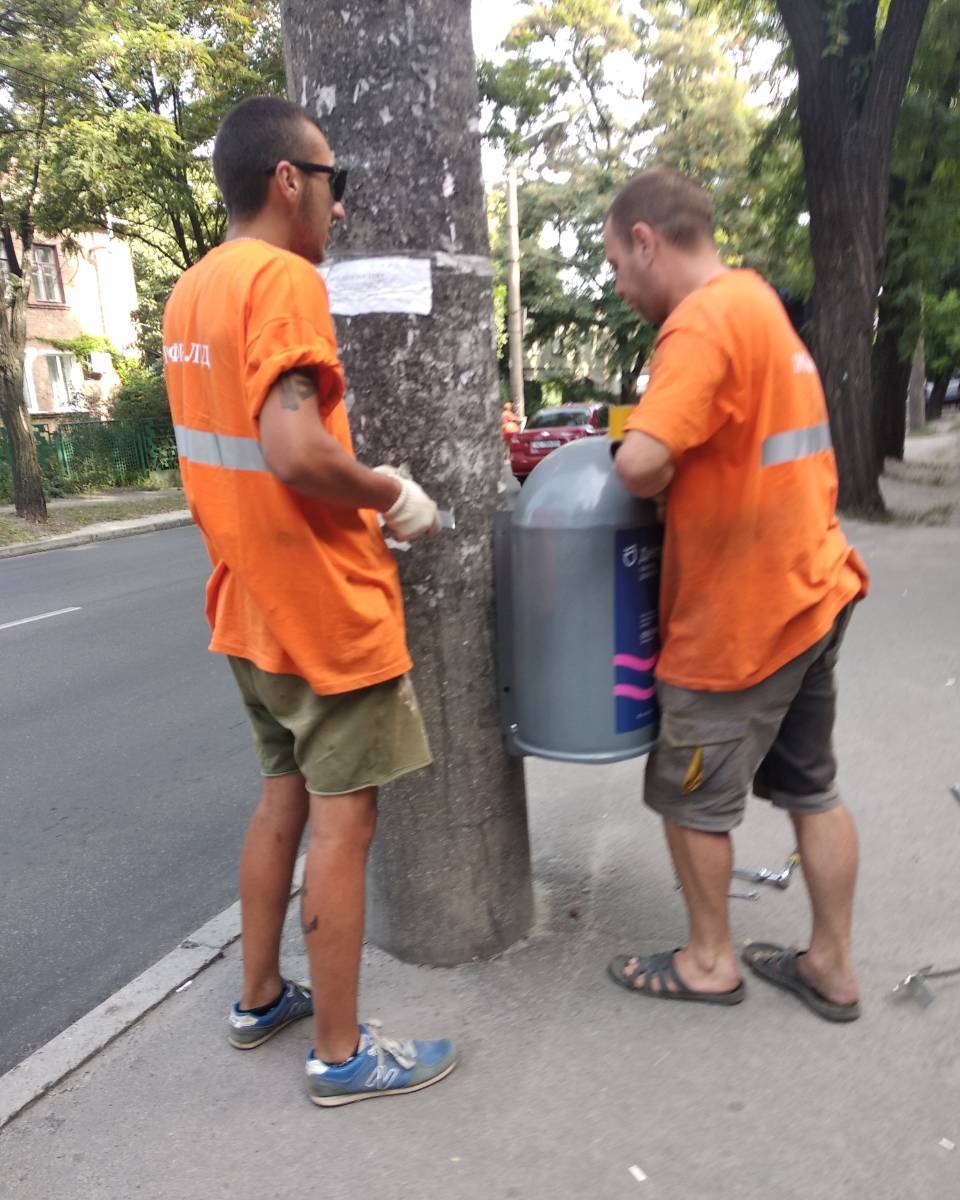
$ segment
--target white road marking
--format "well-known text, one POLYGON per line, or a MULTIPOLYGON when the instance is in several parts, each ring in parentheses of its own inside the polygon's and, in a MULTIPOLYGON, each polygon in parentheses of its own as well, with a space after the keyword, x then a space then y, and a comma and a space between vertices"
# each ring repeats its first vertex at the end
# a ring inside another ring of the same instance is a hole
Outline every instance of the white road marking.
POLYGON ((58 616, 77 611, 81 611, 81 606, 73 606, 40 614, 22 619, 0 624, 0 630, 6 629, 58 616))

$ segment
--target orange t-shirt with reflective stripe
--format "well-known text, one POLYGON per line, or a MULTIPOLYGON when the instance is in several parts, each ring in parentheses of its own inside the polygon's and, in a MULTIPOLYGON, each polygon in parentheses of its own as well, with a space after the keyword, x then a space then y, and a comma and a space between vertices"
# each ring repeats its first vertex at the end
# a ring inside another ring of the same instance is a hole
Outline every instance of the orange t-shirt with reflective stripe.
POLYGON ((206 590, 206 612, 213 632, 210 650, 249 659, 265 671, 300 675, 320 694, 344 693, 396 677, 410 670, 397 569, 374 512, 316 502, 284 485, 267 469, 260 452, 258 417, 267 394, 280 375, 294 368, 312 370, 317 380, 320 419, 328 432, 352 453, 341 369, 325 285, 308 261, 256 239, 237 239, 215 249, 179 279, 164 314, 165 377, 177 436, 184 489, 214 566, 206 590))
POLYGON ((689 295, 667 318, 657 337, 648 389, 625 425, 654 437, 669 447, 676 471, 667 497, 660 618, 662 650, 656 674, 665 682, 694 690, 737 691, 760 682, 826 635, 839 611, 852 599, 865 596, 869 580, 863 562, 847 542, 836 518, 837 477, 825 400, 816 367, 773 290, 753 271, 730 271, 689 295))

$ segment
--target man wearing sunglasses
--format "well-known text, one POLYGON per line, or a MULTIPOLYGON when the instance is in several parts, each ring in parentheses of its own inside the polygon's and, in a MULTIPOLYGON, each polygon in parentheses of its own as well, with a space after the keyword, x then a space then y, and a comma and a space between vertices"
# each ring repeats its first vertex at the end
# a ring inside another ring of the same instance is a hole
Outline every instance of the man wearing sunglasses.
POLYGON ((256 1048, 293 1021, 313 1016, 314 1042, 306 1063, 309 1097, 320 1106, 336 1106, 373 1096, 419 1090, 447 1076, 457 1061, 450 1041, 399 1041, 384 1036, 376 1024, 357 1024, 357 990, 364 920, 364 877, 381 784, 430 764, 430 753, 412 685, 397 569, 380 529, 381 520, 398 540, 413 540, 438 532, 437 507, 420 487, 389 467, 367 468, 354 458, 344 398, 344 381, 325 287, 314 266, 324 258, 333 223, 343 219, 346 178, 317 123, 304 109, 275 97, 246 100, 228 113, 216 137, 212 166, 229 216, 228 239, 187 272, 173 290, 164 317, 165 372, 186 494, 213 563, 205 607, 212 630, 211 650, 227 655, 250 721, 263 777, 260 800, 249 825, 240 861, 244 987, 229 1016, 229 1041, 239 1050, 256 1048), (280 939, 301 835, 310 827, 301 917, 313 986, 291 982, 280 973, 280 939))

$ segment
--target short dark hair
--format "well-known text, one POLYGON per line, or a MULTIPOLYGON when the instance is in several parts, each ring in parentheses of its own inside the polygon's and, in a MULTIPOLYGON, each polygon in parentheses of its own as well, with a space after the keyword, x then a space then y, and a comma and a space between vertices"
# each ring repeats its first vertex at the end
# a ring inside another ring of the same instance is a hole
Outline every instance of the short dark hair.
POLYGON ((639 222, 645 222, 661 233, 666 240, 679 247, 689 249, 705 239, 713 240, 715 225, 715 209, 710 197, 702 187, 679 172, 668 168, 653 168, 638 175, 620 191, 610 208, 608 218, 619 237, 628 245, 632 242, 632 228, 639 222))
POLYGON ((279 97, 259 96, 247 99, 234 106, 223 120, 216 136, 213 154, 213 171, 230 219, 242 219, 254 217, 264 206, 270 181, 269 171, 278 161, 303 157, 306 122, 320 129, 319 122, 305 109, 279 97))

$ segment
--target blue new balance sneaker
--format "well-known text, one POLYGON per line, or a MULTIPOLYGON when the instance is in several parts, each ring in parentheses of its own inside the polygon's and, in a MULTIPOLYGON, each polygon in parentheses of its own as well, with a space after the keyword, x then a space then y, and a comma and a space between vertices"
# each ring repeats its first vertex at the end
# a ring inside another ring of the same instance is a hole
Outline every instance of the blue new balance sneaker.
POLYGON ((453 1070, 458 1061, 454 1045, 449 1040, 401 1041, 382 1036, 379 1022, 370 1021, 360 1026, 361 1035, 356 1055, 343 1064, 330 1065, 316 1058, 311 1051, 306 1064, 310 1100, 320 1106, 339 1106, 368 1098, 414 1092, 440 1081, 453 1070))
POLYGON ((233 1005, 228 1019, 230 1028, 228 1039, 231 1045, 238 1049, 245 1050, 257 1047, 295 1021, 312 1016, 313 1012, 312 994, 308 984, 286 981, 283 993, 279 1001, 265 1013, 259 1016, 242 1011, 237 1004, 233 1005))

